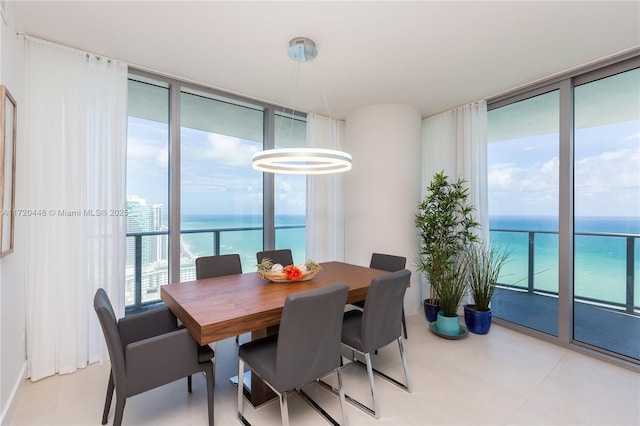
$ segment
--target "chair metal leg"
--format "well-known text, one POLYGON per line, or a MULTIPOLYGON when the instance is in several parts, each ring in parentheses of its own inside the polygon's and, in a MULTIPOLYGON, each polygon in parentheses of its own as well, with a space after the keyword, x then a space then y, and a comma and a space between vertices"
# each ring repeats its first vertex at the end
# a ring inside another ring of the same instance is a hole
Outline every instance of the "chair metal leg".
POLYGON ((374 378, 373 373, 373 369, 370 354, 365 352, 365 360, 369 379, 370 383, 371 393, 373 401, 373 415, 376 419, 380 419, 380 415, 378 401, 376 395, 374 378))
POLYGON ((279 395, 282 421, 282 425, 285 426, 289 426, 288 406, 287 401, 287 393, 285 392, 279 395))
POLYGON ((342 374, 341 367, 336 370, 338 380, 338 384, 340 400, 341 411, 343 420, 343 425, 348 426, 348 420, 346 408, 346 401, 345 394, 343 386, 342 374))
POLYGON ((339 368, 338 383, 339 381, 339 388, 335 388, 321 379, 316 382, 322 386, 331 391, 335 394, 340 396, 341 404, 343 400, 352 404, 366 413, 378 419, 380 418, 378 402, 376 395, 373 373, 375 371, 372 367, 371 358, 369 353, 364 353, 357 351, 365 356, 365 364, 358 360, 354 360, 353 362, 339 368), (368 374, 373 403, 373 409, 345 393, 342 387, 342 381, 341 370, 352 365, 358 365, 366 367, 368 374))
POLYGON ((188 393, 192 393, 192 375, 189 375, 187 378, 188 389, 188 393))
MULTIPOLYGON (((348 346, 352 351, 354 361, 345 365, 340 367, 340 369, 348 367, 352 365, 358 365, 367 369, 371 389, 371 393, 373 401, 373 409, 345 393, 345 400, 368 414, 373 416, 377 419, 380 419, 379 405, 375 388, 373 374, 378 375, 401 388, 411 392, 411 386, 409 378, 407 362, 402 341, 402 336, 398 336, 398 340, 404 372, 406 380, 406 385, 384 373, 372 367, 371 357, 370 353, 357 352, 365 356, 365 363, 355 358, 355 349, 348 346)), ((316 382, 339 396, 339 390, 320 379, 316 382)))
POLYGON ((408 366, 404 349, 402 339, 401 337, 398 337, 397 341, 398 341, 399 348, 402 362, 406 380, 406 390, 410 393, 412 392, 412 388, 409 376, 408 367, 408 366))
POLYGON ((238 361, 238 374, 239 380, 237 388, 237 405, 238 417, 240 421, 244 424, 249 424, 246 420, 243 415, 243 383, 241 378, 244 376, 244 364, 243 360, 239 358, 238 361))
POLYGON ((402 314, 402 324, 404 336, 405 339, 408 339, 406 321, 404 312, 404 308, 402 314))
POLYGON ((103 413, 102 422, 103 425, 107 424, 108 420, 108 415, 112 401, 113 394, 114 390, 114 383, 113 374, 114 373, 110 372, 107 391, 103 413))

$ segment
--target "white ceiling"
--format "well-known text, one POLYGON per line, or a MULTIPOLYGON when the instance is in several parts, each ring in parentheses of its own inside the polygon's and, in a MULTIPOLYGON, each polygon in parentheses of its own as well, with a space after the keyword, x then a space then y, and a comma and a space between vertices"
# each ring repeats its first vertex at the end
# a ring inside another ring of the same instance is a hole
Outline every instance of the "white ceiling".
POLYGON ((477 100, 486 98, 552 75, 640 46, 640 1, 507 1, 315 2, 127 1, 11 1, 10 10, 19 26, 18 31, 120 60, 134 65, 280 105, 292 105, 298 110, 328 114, 321 95, 325 93, 332 117, 345 118, 350 111, 367 105, 397 103, 413 106, 425 117, 477 100), (300 64, 297 85, 294 78, 296 63, 286 56, 289 40, 300 35, 316 41, 319 53, 313 62, 300 64))

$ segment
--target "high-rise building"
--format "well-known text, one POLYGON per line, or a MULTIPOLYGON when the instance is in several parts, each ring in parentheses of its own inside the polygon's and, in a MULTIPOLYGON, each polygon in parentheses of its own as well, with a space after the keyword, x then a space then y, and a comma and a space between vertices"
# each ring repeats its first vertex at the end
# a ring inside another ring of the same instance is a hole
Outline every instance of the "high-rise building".
POLYGON ((167 282, 167 273, 168 269, 167 258, 167 227, 163 226, 162 219, 162 204, 147 204, 145 199, 130 197, 126 203, 128 213, 127 218, 126 265, 125 304, 134 304, 136 265, 136 244, 140 244, 141 260, 140 258, 142 302, 150 298, 156 300, 159 296, 158 291, 159 285, 167 282), (161 235, 131 235, 129 234, 143 233, 166 232, 161 235))

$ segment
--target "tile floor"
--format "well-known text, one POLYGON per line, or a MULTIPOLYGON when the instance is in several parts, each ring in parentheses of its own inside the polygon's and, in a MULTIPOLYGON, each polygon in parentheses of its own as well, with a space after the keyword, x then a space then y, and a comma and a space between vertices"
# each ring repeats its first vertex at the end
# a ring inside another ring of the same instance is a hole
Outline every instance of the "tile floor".
MULTIPOLYGON (((376 376, 376 384, 381 404, 381 418, 376 420, 350 405, 346 408, 350 425, 640 425, 640 374, 494 325, 487 336, 469 335, 466 339, 455 341, 442 339, 430 333, 423 315, 407 317, 409 337, 405 342, 413 388, 410 394, 376 376)), ((95 364, 73 374, 47 378, 35 383, 25 381, 19 391, 15 416, 7 423, 13 425, 100 425, 109 369, 95 364)), ((191 396, 186 391, 186 378, 129 399, 124 410, 123 425, 207 425, 207 410, 203 376, 196 376, 191 396)), ((237 361, 233 338, 218 343, 215 397, 215 421, 217 425, 237 425, 235 389, 227 378, 237 374, 237 361)), ((288 398, 291 425, 328 425, 298 394, 288 398)), ((275 400, 254 410, 245 401, 245 416, 255 425, 280 425, 279 403, 275 400)), ((369 397, 365 370, 355 366, 345 369, 345 390, 359 398, 369 397)), ((375 356, 375 365, 397 377, 403 378, 396 344, 391 344, 375 356)), ((313 383, 304 389, 332 415, 340 420, 339 399, 313 383)), ((112 425, 114 404, 108 420, 112 425)))

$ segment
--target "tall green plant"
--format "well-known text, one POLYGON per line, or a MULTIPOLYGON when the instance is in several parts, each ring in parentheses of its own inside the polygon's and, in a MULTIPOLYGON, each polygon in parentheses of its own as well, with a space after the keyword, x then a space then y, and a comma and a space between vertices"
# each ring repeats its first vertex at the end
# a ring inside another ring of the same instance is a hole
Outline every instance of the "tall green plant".
POLYGON ((466 253, 462 252, 457 255, 455 259, 450 265, 450 267, 444 270, 443 275, 440 281, 432 281, 431 286, 438 295, 440 310, 444 316, 451 317, 457 316, 457 309, 462 299, 468 292, 468 263, 466 253))
POLYGON ((510 253, 504 247, 497 245, 493 245, 489 248, 480 244, 473 244, 469 251, 468 260, 468 277, 470 289, 477 311, 488 311, 491 300, 502 268, 508 260, 510 253))
POLYGON ((418 207, 415 222, 419 230, 421 239, 421 246, 417 262, 417 269, 425 273, 430 281, 430 299, 439 299, 442 310, 442 298, 452 295, 459 298, 456 304, 456 308, 465 292, 461 292, 461 286, 466 287, 466 283, 457 276, 462 272, 461 265, 461 259, 470 243, 478 241, 478 236, 474 234, 473 229, 479 227, 479 223, 474 220, 473 215, 475 208, 468 202, 469 190, 465 186, 465 181, 460 178, 456 181, 450 182, 448 176, 442 171, 435 174, 427 189, 427 194, 418 207))

